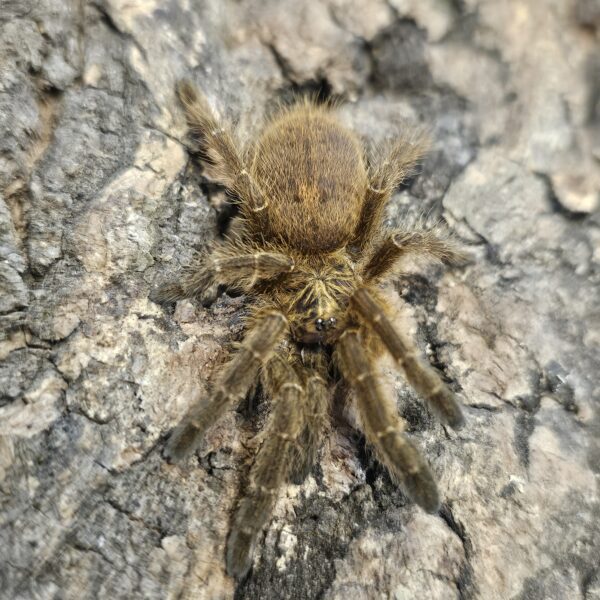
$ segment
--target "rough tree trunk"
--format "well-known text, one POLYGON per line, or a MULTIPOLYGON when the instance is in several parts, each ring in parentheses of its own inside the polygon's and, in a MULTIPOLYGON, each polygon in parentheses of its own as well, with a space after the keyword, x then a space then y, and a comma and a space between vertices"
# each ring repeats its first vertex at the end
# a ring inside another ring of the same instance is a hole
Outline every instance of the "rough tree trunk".
POLYGON ((600 598, 598 472, 600 337, 599 308, 600 4, 593 0, 247 0, 2 0, 0 7, 0 360, 0 597, 9 599, 86 598, 518 598, 529 599, 600 598), (238 586, 224 574, 224 542, 239 483, 257 445, 264 402, 251 415, 233 411, 208 436, 197 458, 179 469, 160 457, 165 435, 204 392, 210 372, 239 334, 244 298, 223 296, 210 309, 187 300, 168 310, 147 299, 153 283, 183 265, 216 234, 223 192, 206 182, 186 152, 184 119, 174 95, 174 82, 185 75, 194 78, 225 117, 247 114, 239 126, 247 132, 275 99, 303 90, 347 98, 340 113, 359 132, 379 140, 407 119, 430 123, 435 144, 419 175, 393 198, 389 221, 426 213, 446 220, 477 258, 463 270, 410 271, 390 291, 421 348, 462 394, 468 424, 458 435, 433 420, 399 376, 388 369, 402 412, 436 472, 445 504, 438 515, 427 515, 407 502, 344 419, 340 419, 323 449, 320 465, 303 485, 284 489, 248 580, 238 586))

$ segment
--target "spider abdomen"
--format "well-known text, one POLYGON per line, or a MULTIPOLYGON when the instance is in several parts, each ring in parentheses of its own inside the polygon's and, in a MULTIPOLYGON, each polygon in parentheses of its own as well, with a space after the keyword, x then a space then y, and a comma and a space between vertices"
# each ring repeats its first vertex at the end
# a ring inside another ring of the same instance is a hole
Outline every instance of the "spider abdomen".
POLYGON ((268 206, 254 218, 261 235, 268 239, 275 239, 300 252, 310 254, 332 251, 347 244, 354 237, 367 187, 367 175, 361 147, 355 135, 343 126, 325 109, 305 103, 297 105, 271 122, 264 131, 257 142, 252 165, 252 176, 264 195, 268 206))

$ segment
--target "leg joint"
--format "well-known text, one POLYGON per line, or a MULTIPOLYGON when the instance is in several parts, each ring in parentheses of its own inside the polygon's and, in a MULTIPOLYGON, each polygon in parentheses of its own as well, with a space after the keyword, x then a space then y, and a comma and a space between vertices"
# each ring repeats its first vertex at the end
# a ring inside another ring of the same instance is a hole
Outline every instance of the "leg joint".
POLYGON ((380 439, 389 435, 396 434, 398 433, 398 429, 394 426, 391 425, 380 431, 376 432, 375 436, 379 439, 380 439))
POLYGON ((366 379, 377 376, 375 375, 377 374, 373 371, 369 370, 370 371, 365 371, 360 373, 354 377, 354 381, 358 382, 356 383, 361 383, 366 379))
POLYGON ((301 385, 295 382, 287 382, 283 384, 282 384, 280 389, 283 390, 290 389, 294 389, 300 393, 304 393, 304 390, 301 385))

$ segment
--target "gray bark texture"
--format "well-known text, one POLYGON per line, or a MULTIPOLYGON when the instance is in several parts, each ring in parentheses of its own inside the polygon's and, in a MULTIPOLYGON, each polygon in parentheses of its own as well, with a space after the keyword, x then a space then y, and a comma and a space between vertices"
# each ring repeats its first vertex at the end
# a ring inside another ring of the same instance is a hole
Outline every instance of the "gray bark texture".
POLYGON ((0 595, 1 599, 186 598, 600 599, 600 518, 598 489, 600 418, 600 3, 595 0, 4 0, 0 2, 0 595), (278 99, 306 92, 340 99, 343 120, 376 143, 408 121, 428 124, 435 143, 420 172, 392 198, 389 223, 424 215, 447 223, 473 255, 472 263, 456 270, 412 267, 387 289, 401 314, 398 321, 462 397, 467 424, 458 434, 439 425, 392 367, 383 369, 414 440, 421 446, 437 477, 443 502, 440 514, 427 515, 410 503, 373 457, 343 409, 325 442, 317 465, 304 484, 282 488, 272 520, 257 548, 253 570, 244 582, 236 583, 224 571, 224 548, 232 511, 260 438, 267 402, 232 411, 210 431, 197 455, 181 467, 162 459, 165 438, 189 407, 205 395, 210 374, 241 336, 245 298, 223 295, 209 308, 190 300, 163 308, 147 298, 153 286, 187 264, 219 232, 225 195, 188 156, 184 118, 173 89, 181 77, 194 79, 218 112, 248 134, 278 99))

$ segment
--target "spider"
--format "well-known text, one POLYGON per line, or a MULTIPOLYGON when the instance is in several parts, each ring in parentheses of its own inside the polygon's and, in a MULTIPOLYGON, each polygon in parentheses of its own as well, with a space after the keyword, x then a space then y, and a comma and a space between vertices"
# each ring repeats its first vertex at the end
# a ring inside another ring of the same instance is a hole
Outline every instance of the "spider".
POLYGON ((405 374, 406 380, 446 424, 458 429, 464 420, 456 399, 435 370, 423 360, 413 343, 393 326, 379 284, 393 273, 406 255, 420 255, 448 263, 463 261, 462 251, 439 229, 411 228, 388 230, 383 227, 383 210, 393 191, 407 177, 427 149, 427 135, 416 130, 393 141, 368 161, 358 137, 336 119, 334 108, 304 99, 278 111, 263 127, 255 142, 241 150, 232 130, 217 120, 203 95, 188 81, 178 83, 178 94, 185 111, 191 137, 204 151, 205 165, 211 177, 225 186, 240 204, 229 233, 175 281, 159 287, 154 299, 161 302, 211 295, 219 285, 245 293, 251 300, 245 338, 217 376, 209 397, 191 409, 167 441, 165 455, 170 461, 181 461, 196 449, 205 432, 260 381, 272 405, 264 439, 251 468, 246 492, 238 503, 227 542, 226 565, 229 575, 240 579, 249 572, 257 539, 268 521, 280 487, 288 480, 301 481, 311 470, 328 423, 330 375, 336 372, 353 392, 361 428, 376 455, 415 503, 430 513, 439 510, 439 495, 431 470, 413 442, 404 434, 405 424, 396 410, 394 399, 384 392, 376 366, 377 359, 387 350, 405 374))

